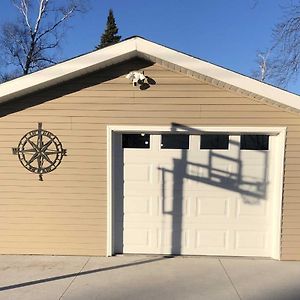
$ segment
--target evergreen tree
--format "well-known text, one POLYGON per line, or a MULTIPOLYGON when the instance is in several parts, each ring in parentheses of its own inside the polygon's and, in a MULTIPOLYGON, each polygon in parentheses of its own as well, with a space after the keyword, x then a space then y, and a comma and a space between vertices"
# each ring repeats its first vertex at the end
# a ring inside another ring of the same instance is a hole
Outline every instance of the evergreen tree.
POLYGON ((118 31, 118 28, 116 24, 112 9, 110 9, 109 12, 107 19, 106 27, 104 33, 102 34, 100 44, 95 48, 98 49, 103 48, 117 43, 120 41, 121 37, 120 35, 117 35, 118 31))

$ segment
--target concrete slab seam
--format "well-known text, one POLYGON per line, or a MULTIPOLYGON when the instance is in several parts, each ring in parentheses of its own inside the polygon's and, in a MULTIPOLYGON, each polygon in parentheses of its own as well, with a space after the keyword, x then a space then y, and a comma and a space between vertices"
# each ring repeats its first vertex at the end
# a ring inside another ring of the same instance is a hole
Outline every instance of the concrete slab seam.
POLYGON ((223 270, 231 284, 235 291, 239 299, 242 300, 242 299, 239 293, 232 280, 227 271, 220 258, 218 258, 220 264, 223 270))
POLYGON ((86 266, 90 260, 90 257, 89 257, 84 264, 80 270, 76 274, 69 284, 68 284, 66 288, 61 295, 58 300, 61 300, 64 295, 65 295, 67 291, 70 287, 77 277, 83 270, 86 266))

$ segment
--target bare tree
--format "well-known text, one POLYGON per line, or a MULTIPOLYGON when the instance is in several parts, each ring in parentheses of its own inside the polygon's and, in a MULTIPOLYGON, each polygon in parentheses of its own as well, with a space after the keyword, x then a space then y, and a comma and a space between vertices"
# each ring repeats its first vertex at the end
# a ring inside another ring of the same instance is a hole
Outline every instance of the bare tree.
POLYGON ((300 0, 295 1, 291 1, 288 6, 283 7, 283 12, 284 12, 282 20, 276 24, 273 30, 273 43, 267 56, 267 57, 262 57, 258 62, 258 66, 261 71, 264 63, 264 58, 266 63, 264 71, 268 71, 264 73, 264 79, 274 84, 285 88, 289 82, 296 79, 299 73, 300 61, 300 0))
POLYGON ((269 50, 263 52, 261 51, 257 53, 257 63, 258 69, 253 72, 253 77, 254 77, 263 82, 268 81, 268 80, 270 76, 269 57, 271 52, 269 50))
POLYGON ((10 68, 9 74, 1 74, 4 79, 20 75, 24 75, 36 70, 46 67, 56 62, 54 50, 59 47, 66 28, 67 21, 73 17, 78 13, 84 11, 83 1, 71 0, 62 0, 58 1, 52 0, 11 0, 12 4, 15 6, 19 13, 18 19, 14 22, 10 22, 4 23, 0 30, 0 50, 2 53, 2 59, 10 68), (14 70, 11 69, 14 65, 14 70))
POLYGON ((274 54, 272 57, 271 65, 272 67, 272 80, 277 84, 281 86, 286 86, 289 81, 296 78, 298 74, 299 67, 300 61, 300 0, 295 3, 291 2, 289 6, 284 8, 284 17, 283 21, 279 22, 276 26, 274 30, 274 41, 273 50, 274 54))

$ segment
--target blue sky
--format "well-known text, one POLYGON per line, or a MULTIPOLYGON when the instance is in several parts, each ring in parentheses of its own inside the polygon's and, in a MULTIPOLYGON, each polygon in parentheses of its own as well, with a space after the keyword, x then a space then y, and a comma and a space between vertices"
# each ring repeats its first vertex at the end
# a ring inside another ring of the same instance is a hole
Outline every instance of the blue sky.
MULTIPOLYGON (((125 38, 135 35, 141 36, 156 42, 244 74, 249 76, 255 67, 255 58, 257 49, 266 49, 271 43, 272 29, 275 23, 282 18, 282 5, 288 4, 290 0, 159 0, 146 1, 117 0, 90 0, 90 9, 86 14, 79 16, 72 20, 71 27, 66 36, 60 54, 62 59, 66 59, 94 50, 104 29, 109 8, 113 9, 120 35, 125 38)), ((2 0, 0 4, 0 23, 15 19, 17 12, 11 4, 10 0, 2 0)), ((287 86, 290 91, 300 93, 300 89, 295 82, 287 86)))

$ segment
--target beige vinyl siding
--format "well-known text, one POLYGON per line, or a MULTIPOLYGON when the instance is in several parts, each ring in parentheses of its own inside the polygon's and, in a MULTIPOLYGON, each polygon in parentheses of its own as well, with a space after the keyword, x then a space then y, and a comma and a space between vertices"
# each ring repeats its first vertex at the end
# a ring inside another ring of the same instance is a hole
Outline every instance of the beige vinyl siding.
POLYGON ((262 126, 288 126, 287 139, 283 212, 282 241, 282 259, 300 259, 300 119, 298 114, 285 111, 278 107, 251 99, 179 73, 174 72, 155 64, 135 59, 34 94, 1 106, 0 131, 0 218, 0 230, 1 236, 0 253, 18 254, 25 253, 37 254, 106 255, 106 203, 107 199, 106 150, 106 125, 169 125, 174 122, 192 126, 262 126), (24 134, 37 127, 37 122, 43 122, 43 128, 57 135, 68 154, 53 173, 45 174, 43 182, 38 181, 38 176, 32 174, 22 167, 16 156, 12 155, 11 147, 16 147, 24 134), (148 89, 141 91, 131 85, 124 75, 135 69, 143 69, 147 75, 157 82, 148 89))

